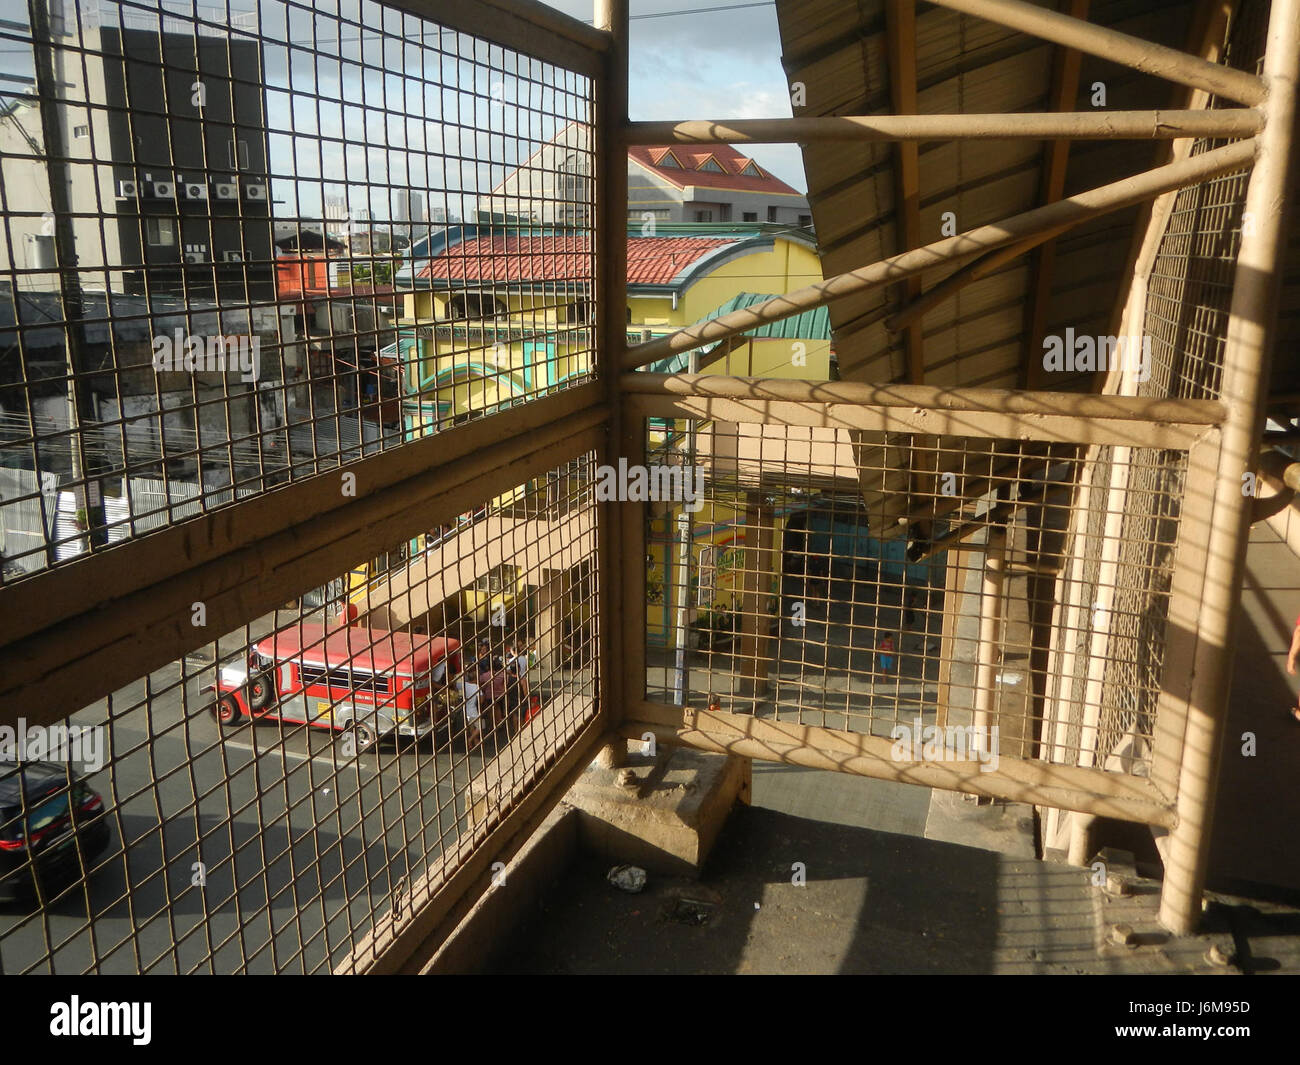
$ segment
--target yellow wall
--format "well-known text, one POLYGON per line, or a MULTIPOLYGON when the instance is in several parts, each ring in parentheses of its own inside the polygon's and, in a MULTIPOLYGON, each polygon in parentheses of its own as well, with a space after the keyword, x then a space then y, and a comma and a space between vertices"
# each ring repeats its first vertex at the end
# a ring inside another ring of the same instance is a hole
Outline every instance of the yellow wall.
MULTIPOLYGON (((561 335, 548 365, 539 350, 526 351, 520 340, 496 346, 460 339, 435 351, 432 339, 421 340, 421 358, 408 366, 408 396, 420 381, 449 370, 461 370, 455 382, 445 379, 439 390, 439 400, 452 399, 452 415, 490 408, 520 394, 536 395, 547 387, 547 370, 552 383, 591 368, 587 342, 577 338, 568 344, 561 335), (475 366, 503 372, 509 377, 463 381, 475 366)), ((669 297, 630 297, 632 316, 631 330, 650 327, 657 333, 697 322, 742 292, 787 292, 822 279, 819 256, 805 245, 777 238, 771 250, 759 251, 725 263, 687 287, 674 311, 669 297)), ((730 372, 776 377, 826 380, 829 376, 829 341, 806 339, 802 365, 795 364, 795 340, 756 339, 733 355, 730 372)), ((510 325, 543 331, 564 324, 567 296, 557 292, 502 291, 500 297, 508 304, 510 325)), ((402 327, 446 324, 450 293, 424 291, 405 294, 402 327)), ((705 373, 729 373, 726 363, 704 368, 705 373)))
POLYGON ((820 259, 814 250, 800 244, 778 238, 770 251, 759 251, 728 261, 690 285, 679 300, 677 309, 673 310, 670 296, 635 296, 629 299, 632 315, 632 328, 680 327, 700 321, 741 292, 764 293, 784 293, 823 280, 820 259))
POLYGON ((779 338, 752 338, 726 355, 708 363, 700 368, 701 374, 713 374, 827 381, 830 375, 830 340, 794 340, 779 338))
MULTIPOLYGON (((716 570, 709 606, 695 606, 697 592, 694 586, 687 591, 688 625, 712 610, 733 613, 739 610, 742 592, 740 571, 743 565, 745 499, 742 493, 707 500, 693 518, 692 577, 700 577, 703 548, 713 545, 716 570)), ((651 521, 647 549, 653 561, 647 572, 647 632, 652 645, 675 648, 677 559, 680 547, 676 542, 664 542, 664 537, 675 538, 680 507, 669 514, 651 521), (651 587, 662 584, 662 593, 659 602, 650 602, 651 587)), ((776 572, 771 575, 771 593, 778 594, 784 530, 788 515, 778 513, 773 515, 776 572)))

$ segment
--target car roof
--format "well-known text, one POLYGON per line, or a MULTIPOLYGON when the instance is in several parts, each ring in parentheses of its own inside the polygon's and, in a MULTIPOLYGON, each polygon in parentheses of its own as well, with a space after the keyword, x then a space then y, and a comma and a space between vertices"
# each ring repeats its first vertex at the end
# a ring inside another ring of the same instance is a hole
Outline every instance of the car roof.
MULTIPOLYGON (((28 799, 45 794, 66 783, 69 771, 62 763, 34 762, 0 764, 0 805, 20 805, 19 782, 21 778, 28 799)), ((74 782, 81 778, 72 770, 71 777, 74 782)))
POLYGON ((460 647, 460 641, 445 637, 429 637, 360 626, 341 628, 314 623, 292 625, 257 642, 257 651, 278 661, 300 657, 304 663, 332 668, 349 666, 354 669, 380 673, 395 671, 405 675, 416 675, 426 672, 460 647))

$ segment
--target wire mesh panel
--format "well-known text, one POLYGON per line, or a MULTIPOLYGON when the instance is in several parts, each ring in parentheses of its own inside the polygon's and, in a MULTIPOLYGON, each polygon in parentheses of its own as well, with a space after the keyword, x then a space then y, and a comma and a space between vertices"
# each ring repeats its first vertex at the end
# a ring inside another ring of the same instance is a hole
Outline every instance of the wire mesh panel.
POLYGON ((3 495, 5 576, 11 580, 180 519, 571 385, 592 374, 592 78, 393 8, 359 0, 201 5, 174 0, 149 3, 33 0, 0 26, 6 73, 0 97, 0 466, 36 479, 3 495))
MULTIPOLYGON (((1178 191, 1148 277, 1143 333, 1151 339, 1152 361, 1150 377, 1138 384, 1138 395, 1219 398, 1233 277, 1240 241, 1248 173, 1242 173, 1213 179, 1178 191)), ((1225 58, 1230 67, 1258 74, 1268 20, 1268 5, 1257 0, 1240 3, 1230 29, 1225 58)), ((1191 155, 1202 154, 1228 143, 1221 140, 1199 140, 1192 145, 1191 155)), ((1231 102, 1211 98, 1210 107, 1232 106, 1231 102)))
MULTIPOLYGON (((352 954, 380 916, 410 910, 416 883, 452 874, 515 801, 502 779, 531 779, 594 717, 597 682, 596 517, 589 486, 596 456, 587 454, 342 573, 324 602, 302 599, 264 616, 54 724, 30 724, 20 717, 0 728, 0 888, 8 898, 0 914, 0 958, 5 972, 315 972, 332 970, 352 954)), ((192 623, 204 625, 201 603, 192 623)))
POLYGON ((1164 630, 1159 609, 1168 599, 1185 454, 1136 449, 1105 459, 1116 469, 1088 471, 1104 500, 1105 480, 1121 466, 1130 489, 1082 533, 1066 536, 1081 505, 1075 489, 1085 471, 1085 448, 1069 442, 894 435, 884 451, 855 448, 851 431, 756 422, 678 421, 670 432, 647 422, 648 470, 685 468, 685 494, 649 494, 646 571, 648 694, 652 700, 754 715, 784 722, 892 738, 931 726, 986 729, 1002 757, 1033 759, 1050 743, 1053 761, 1144 774, 1161 682, 1164 630), (1132 732, 1142 744, 1122 767, 1095 760, 1099 722, 1104 744, 1117 732, 1132 732), (1063 684, 1052 685, 1050 626, 1034 626, 1039 617, 1054 618, 1058 642, 1077 651, 1063 684), (888 528, 878 522, 879 485, 901 483, 886 509, 899 515, 888 528), (1064 706, 1071 727, 1044 731, 1047 699, 1064 706), (1088 606, 1070 616, 1059 608, 1071 596, 1088 606), (1090 562, 1109 538, 1110 562, 1090 562))

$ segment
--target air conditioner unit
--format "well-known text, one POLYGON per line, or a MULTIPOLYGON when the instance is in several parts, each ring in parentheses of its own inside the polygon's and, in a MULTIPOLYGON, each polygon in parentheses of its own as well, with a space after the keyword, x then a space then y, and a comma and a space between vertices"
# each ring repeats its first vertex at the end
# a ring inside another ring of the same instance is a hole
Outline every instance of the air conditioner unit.
POLYGON ((233 263, 243 263, 242 253, 238 251, 233 251, 227 250, 222 253, 222 258, 224 262, 233 263))
POLYGON ((185 244, 184 258, 186 263, 202 263, 207 261, 207 246, 204 244, 185 244))
POLYGON ((146 183, 145 188, 148 195, 155 199, 163 199, 176 200, 176 186, 174 182, 164 181, 155 181, 146 183))
POLYGON ((119 180, 117 186, 117 199, 138 199, 140 195, 139 183, 134 180, 119 180))
POLYGON ((216 200, 223 201, 237 201, 239 197, 239 187, 237 183, 233 182, 218 182, 213 184, 213 193, 216 200))
POLYGON ((186 182, 181 185, 181 192, 183 197, 188 200, 205 201, 208 199, 208 189, 205 183, 186 182))
POLYGON ((245 199, 259 201, 266 201, 267 197, 267 186, 264 184, 248 183, 243 186, 245 199))

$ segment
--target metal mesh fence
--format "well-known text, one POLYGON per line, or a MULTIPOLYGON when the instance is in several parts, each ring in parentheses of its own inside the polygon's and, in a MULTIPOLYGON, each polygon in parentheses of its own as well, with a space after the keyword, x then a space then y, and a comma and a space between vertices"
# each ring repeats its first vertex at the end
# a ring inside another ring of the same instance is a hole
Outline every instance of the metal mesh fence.
POLYGON ((1168 599, 1170 559, 1177 539, 1178 482, 1163 475, 1183 462, 1183 455, 1135 449, 1113 456, 1114 471, 1134 485, 1115 514, 1102 509, 1085 536, 1066 536, 1082 505, 1075 491, 1084 460, 1079 444, 946 437, 901 437, 889 448, 890 463, 865 464, 848 431, 755 423, 676 422, 674 432, 647 432, 650 477, 647 578, 649 698, 879 736, 935 725, 996 727, 1000 755, 1032 759, 1049 743, 1056 761, 1089 766, 1098 723, 1108 711, 1111 690, 1124 687, 1133 706, 1124 723, 1150 744, 1164 635, 1158 607, 1168 599), (1047 646, 1036 646, 1031 620, 1042 612, 1056 619, 1061 645, 1077 648, 1067 693, 1052 687, 1047 646), (900 468, 910 471, 894 526, 883 528, 866 500, 900 468), (1074 728, 1043 734, 1043 700, 1049 691, 1073 705, 1074 728), (1071 559, 1090 559, 1105 533, 1120 550, 1112 561, 1071 575, 1071 559), (1070 615, 1061 609, 1071 579, 1087 587, 1087 607, 1070 615))
MULTIPOLYGON (((1138 385, 1138 395, 1218 399, 1220 392, 1233 274, 1240 243, 1248 172, 1214 179, 1179 191, 1148 280, 1143 334, 1152 341, 1151 377, 1138 385)), ((1268 5, 1254 0, 1240 4, 1232 20, 1225 59, 1229 66, 1258 74, 1268 20, 1268 5)), ((1190 153, 1196 156, 1224 145, 1223 140, 1198 140, 1190 153)), ((1211 98, 1210 107, 1232 106, 1230 102, 1211 98)))
MULTIPOLYGON (((1069 672, 1054 683, 1069 696, 1057 699, 1055 728, 1067 747, 1080 742, 1096 765, 1146 771, 1163 663, 1163 641, 1179 508, 1185 487, 1185 455, 1145 449, 1093 448, 1088 453, 1087 515, 1073 533, 1072 553, 1082 559, 1076 590, 1063 585, 1107 630, 1099 635, 1107 647, 1104 669, 1079 646, 1068 647, 1068 633, 1058 632, 1058 663, 1069 672), (1100 714, 1088 714, 1088 692, 1100 697, 1100 714), (1113 590, 1104 587, 1105 572, 1117 574, 1113 590)), ((1149 372, 1135 380, 1136 395, 1217 400, 1220 395, 1234 271, 1244 223, 1243 212, 1248 174, 1237 174, 1190 186, 1177 193, 1146 281, 1142 341, 1149 344, 1149 372)), ((1242 3, 1230 27, 1226 61, 1234 67, 1257 73, 1267 19, 1266 4, 1242 3)), ((1198 140, 1191 148, 1194 155, 1220 147, 1224 141, 1198 140)))
POLYGON ((343 463, 583 381, 592 374, 592 79, 387 6, 356 0, 219 5, 33 0, 0 25, 5 75, 0 93, 0 466, 54 481, 54 495, 30 486, 3 499, 24 524, 3 542, 8 580, 116 543, 115 512, 131 514, 128 536, 343 463), (68 494, 66 530, 55 519, 59 492, 68 494), (161 498, 138 490, 140 481, 163 481, 161 498))
POLYGON ((410 907, 416 882, 450 876, 510 807, 516 788, 560 753, 596 712, 596 518, 589 485, 595 456, 590 453, 343 573, 325 603, 291 603, 49 726, 7 721, 0 735, 0 955, 4 972, 317 972, 330 970, 352 955, 379 917, 410 907))

